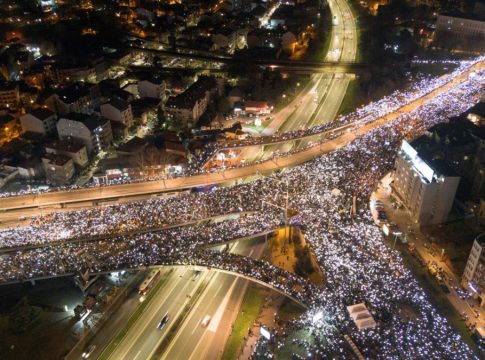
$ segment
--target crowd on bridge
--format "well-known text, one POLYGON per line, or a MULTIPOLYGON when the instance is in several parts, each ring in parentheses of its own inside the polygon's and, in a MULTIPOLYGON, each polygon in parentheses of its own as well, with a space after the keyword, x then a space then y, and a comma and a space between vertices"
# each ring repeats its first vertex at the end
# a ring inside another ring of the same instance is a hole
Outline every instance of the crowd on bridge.
MULTIPOLYGON (((198 193, 176 197, 159 206, 168 208, 161 210, 154 205, 152 212, 142 215, 155 219, 159 210, 165 219, 172 213, 170 207, 184 208, 181 219, 192 218, 191 209, 202 209, 200 202, 208 203, 207 213, 250 211, 247 215, 232 220, 179 227, 160 231, 116 236, 108 239, 86 242, 73 241, 54 246, 47 244, 39 248, 5 253, 0 260, 2 281, 60 274, 88 269, 93 272, 144 266, 151 264, 199 264, 233 271, 265 281, 308 304, 311 309, 287 329, 275 333, 277 343, 283 345, 290 331, 307 328, 316 340, 304 344, 310 352, 324 356, 329 353, 345 358, 343 334, 348 334, 367 358, 384 359, 416 358, 431 359, 475 359, 474 354, 436 310, 397 252, 385 244, 382 233, 374 224, 369 213, 368 199, 379 178, 392 169, 396 152, 403 138, 413 138, 435 124, 464 111, 477 101, 485 79, 483 71, 474 76, 437 96, 423 105, 375 129, 341 149, 269 178, 261 178, 253 182, 205 193, 198 193), (289 207, 299 212, 293 221, 300 225, 325 274, 326 284, 324 291, 318 291, 305 281, 267 264, 247 258, 205 251, 201 247, 273 229, 282 223, 281 211, 265 203, 282 204, 289 193, 289 207), (346 306, 364 302, 378 324, 375 328, 359 331, 347 313, 346 306), (351 211, 354 197, 357 205, 356 212, 351 211)), ((126 204, 110 209, 110 216, 118 216, 116 212, 132 212, 131 205, 126 204)), ((22 241, 11 234, 22 229, 11 229, 10 241, 22 241)), ((62 219, 41 219, 46 224, 50 221, 60 224, 62 219)), ((132 211, 140 211, 144 206, 135 204, 132 211)), ((104 227, 102 217, 98 220, 100 228, 104 227)), ((425 93, 428 89, 413 89, 425 93)))
MULTIPOLYGON (((313 146, 333 138, 341 134, 341 131, 332 131, 343 126, 359 126, 374 121, 403 107, 443 86, 461 75, 470 73, 470 68, 485 61, 485 55, 469 60, 457 61, 455 70, 446 75, 438 77, 426 77, 416 82, 405 91, 397 90, 388 96, 359 108, 347 115, 338 117, 335 121, 304 129, 261 137, 251 137, 247 140, 228 144, 221 143, 217 144, 210 144, 207 149, 193 160, 194 166, 190 166, 180 174, 172 174, 135 180, 129 178, 123 182, 130 183, 161 180, 181 176, 188 176, 217 171, 217 168, 205 169, 200 166, 217 152, 219 148, 244 146, 273 143, 305 137, 309 140, 309 146, 313 146)), ((80 189, 80 185, 69 185, 71 186, 54 187, 42 190, 38 189, 23 190, 16 192, 2 192, 0 197, 6 197, 57 191, 70 191, 80 189)), ((110 186, 91 182, 82 187, 110 186)), ((283 157, 288 154, 278 154, 283 157)), ((246 162, 245 166, 250 165, 246 162)), ((298 151, 304 150, 300 148, 298 151)))

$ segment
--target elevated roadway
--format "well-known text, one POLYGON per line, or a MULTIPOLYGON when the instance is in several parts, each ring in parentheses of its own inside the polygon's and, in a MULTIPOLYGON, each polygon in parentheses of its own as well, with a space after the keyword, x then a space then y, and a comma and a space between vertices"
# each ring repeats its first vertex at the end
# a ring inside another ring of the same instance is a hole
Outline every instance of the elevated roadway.
MULTIPOLYGON (((215 173, 148 182, 118 185, 107 187, 91 188, 12 197, 0 199, 0 212, 6 210, 15 211, 10 213, 0 213, 0 221, 39 214, 39 207, 57 207, 86 202, 85 206, 91 206, 96 204, 88 203, 104 199, 114 199, 155 194, 162 192, 192 188, 197 186, 212 185, 247 177, 260 172, 268 172, 302 163, 321 153, 309 151, 293 155, 288 159, 270 160, 260 164, 215 173)), ((296 105, 297 113, 292 116, 294 123, 286 122, 290 109, 274 120, 265 131, 265 135, 269 135, 281 128, 285 122, 285 131, 302 128, 315 124, 332 120, 337 112, 348 84, 349 79, 336 79, 333 75, 330 79, 322 75, 317 75, 313 86, 309 86, 300 102, 296 105), (316 108, 313 101, 314 93, 321 94, 323 103, 319 109, 326 109, 324 118, 316 117, 312 119, 312 115, 316 108)), ((335 64, 340 61, 351 63, 355 59, 357 47, 355 20, 348 5, 345 0, 329 0, 330 9, 337 19, 332 29, 332 36, 327 54, 324 61, 335 64)), ((266 156, 272 152, 271 148, 266 151, 266 156)), ((332 147, 331 143, 328 148, 332 147)))
POLYGON ((52 206, 80 202, 95 201, 103 199, 113 199, 132 196, 148 196, 152 194, 203 186, 223 183, 253 176, 259 173, 269 173, 277 170, 291 167, 301 164, 321 155, 331 152, 344 146, 361 136, 400 116, 404 113, 410 112, 421 106, 438 95, 464 82, 471 73, 485 68, 485 61, 477 63, 461 74, 451 79, 440 87, 422 97, 412 100, 407 104, 384 116, 358 127, 349 129, 342 134, 321 144, 278 158, 272 159, 259 163, 231 169, 191 176, 144 182, 115 185, 104 187, 85 188, 76 190, 51 192, 0 198, 0 211, 17 211, 20 217, 22 209, 52 206))
MULTIPOLYGON (((201 285, 206 282, 205 289, 199 300, 191 310, 169 347, 171 352, 188 352, 192 353, 200 351, 201 346, 200 341, 202 335, 205 339, 204 344, 217 334, 224 340, 224 328, 217 326, 212 331, 199 325, 199 321, 207 314, 214 316, 221 306, 224 313, 218 324, 227 323, 227 308, 235 303, 223 305, 223 299, 228 296, 232 299, 242 297, 250 280, 239 278, 233 274, 227 274, 217 270, 208 270, 204 268, 179 266, 174 269, 147 308, 109 358, 114 359, 139 360, 152 358, 160 344, 178 317, 182 314, 185 307, 201 285), (166 313, 170 318, 166 326, 161 331, 157 326, 166 313), (231 284, 237 281, 239 285, 237 289, 231 288, 231 284), (200 271, 200 275, 195 279, 195 271, 200 271), (193 336, 196 331, 198 336, 193 336), (190 346, 185 346, 187 341, 190 346)), ((260 256, 263 250, 263 243, 253 246, 246 242, 236 242, 229 252, 246 256, 260 256)), ((185 357, 169 357, 174 359, 185 357)), ((218 350, 223 346, 223 340, 218 350)))
MULTIPOLYGON (((171 56, 179 58, 188 58, 227 64, 235 64, 242 63, 248 65, 252 64, 269 68, 273 70, 289 72, 314 73, 326 73, 357 74, 368 69, 368 64, 358 63, 351 61, 340 61, 334 55, 335 60, 317 62, 301 61, 269 60, 246 58, 224 58, 220 57, 193 53, 193 54, 148 48, 136 47, 131 47, 140 52, 165 56, 171 56)), ((134 66, 133 69, 160 69, 153 66, 134 66)), ((221 70, 209 68, 208 70, 221 70)), ((179 70, 184 70, 177 68, 173 68, 179 70)), ((192 70, 201 70, 195 68, 192 70)), ((333 54, 341 54, 336 52, 333 54)), ((167 69, 163 68, 164 72, 167 69)))
MULTIPOLYGON (((311 78, 310 83, 288 107, 292 112, 281 111, 275 115, 274 119, 264 130, 262 134, 267 136, 276 133, 280 134, 297 130, 304 130, 314 126, 332 122, 336 117, 346 93, 348 85, 352 78, 341 74, 335 74, 339 71, 330 72, 326 74, 316 74, 311 78)), ((356 21, 346 0, 330 0, 328 3, 333 19, 329 46, 325 58, 321 61, 325 63, 346 64, 352 63, 356 60, 357 52, 357 42, 356 21)), ((267 146, 260 151, 254 148, 245 149, 239 155, 238 159, 244 159, 251 161, 269 159, 275 152, 283 153, 292 150, 305 147, 309 141, 300 141, 298 142, 287 142, 283 144, 279 143, 274 146, 267 146)))

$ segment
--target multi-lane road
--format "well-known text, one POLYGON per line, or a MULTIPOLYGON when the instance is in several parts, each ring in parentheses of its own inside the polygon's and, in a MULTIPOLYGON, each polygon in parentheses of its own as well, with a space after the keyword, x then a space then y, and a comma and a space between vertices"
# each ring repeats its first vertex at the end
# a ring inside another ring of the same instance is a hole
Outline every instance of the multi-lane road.
MULTIPOLYGON (((311 77, 310 82, 294 100, 282 111, 275 115, 274 120, 263 130, 262 134, 267 136, 276 133, 283 133, 295 130, 300 130, 333 121, 336 117, 346 93, 350 78, 341 74, 317 74, 311 77)), ((352 62, 356 60, 357 52, 357 36, 355 19, 349 6, 345 0, 329 0, 329 5, 333 19, 330 43, 327 53, 323 61, 328 62, 335 62, 337 67, 339 62, 352 62)), ((270 157, 276 151, 285 152, 290 150, 293 144, 288 143, 283 145, 267 146, 263 152, 254 149, 247 149, 240 157, 253 161, 270 157)), ((297 146, 302 147, 307 145, 308 141, 303 141, 297 146)))
MULTIPOLYGON (((92 206, 93 200, 149 194, 165 191, 184 189, 205 184, 222 183, 226 175, 222 172, 222 178, 214 181, 210 180, 213 175, 180 178, 135 184, 126 184, 117 186, 81 189, 72 192, 66 191, 47 193, 39 195, 29 195, 0 199, 0 210, 15 209, 23 209, 12 213, 0 213, 0 221, 20 219, 25 216, 37 215, 57 210, 57 205, 85 201, 81 206, 92 206)), ((266 136, 280 130, 286 131, 308 127, 333 120, 337 113, 350 80, 336 75, 315 75, 311 82, 297 99, 284 109, 265 130, 266 136)), ((349 7, 345 0, 330 0, 329 4, 332 14, 336 17, 332 31, 330 44, 325 61, 355 61, 357 46, 355 20, 349 7)), ((264 158, 274 151, 274 149, 267 149, 264 154, 256 156, 264 158)), ((237 177, 245 177, 246 175, 242 173, 237 177)))
MULTIPOLYGON (((141 316, 131 328, 122 341, 111 355, 109 359, 130 360, 152 359, 155 355, 158 347, 177 318, 182 312, 199 287, 203 285, 204 289, 184 320, 179 326, 172 341, 168 345, 163 354, 161 359, 214 359, 220 356, 223 350, 248 285, 249 280, 212 270, 203 271, 195 278, 195 270, 184 268, 175 268, 173 272, 168 275, 164 283, 141 316), (167 313, 170 319, 162 330, 158 329, 158 324, 167 313), (206 327, 201 325, 201 321, 207 314, 212 318, 206 327)), ((260 257, 264 249, 264 242, 249 241, 232 243, 230 252, 253 257, 260 257)))
POLYGON ((371 131, 395 119, 420 107, 440 94, 444 93, 468 80, 472 73, 485 69, 485 60, 476 63, 467 70, 445 82, 441 86, 421 97, 409 100, 405 105, 377 119, 367 122, 363 126, 360 120, 355 121, 355 125, 333 139, 307 149, 281 157, 262 162, 216 172, 170 179, 117 185, 107 187, 87 188, 70 191, 62 191, 33 195, 6 197, 0 199, 0 221, 3 215, 8 214, 7 210, 13 211, 21 217, 24 208, 32 208, 46 206, 57 206, 64 203, 87 202, 103 199, 117 199, 135 195, 141 198, 146 198, 155 193, 159 193, 233 181, 284 168, 292 167, 310 160, 316 157, 340 148, 371 131))

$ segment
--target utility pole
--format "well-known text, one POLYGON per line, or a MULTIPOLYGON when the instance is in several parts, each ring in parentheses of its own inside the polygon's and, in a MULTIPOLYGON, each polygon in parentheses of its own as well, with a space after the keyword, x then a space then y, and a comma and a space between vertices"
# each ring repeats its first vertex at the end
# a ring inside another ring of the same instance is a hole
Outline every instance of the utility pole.
POLYGON ((259 173, 256 173, 267 178, 268 179, 281 183, 285 185, 285 202, 284 207, 282 206, 276 205, 269 202, 263 200, 263 203, 265 203, 269 205, 283 210, 284 212, 284 231, 283 248, 283 252, 286 253, 287 239, 288 238, 287 233, 292 233, 288 231, 288 214, 289 192, 289 186, 288 181, 283 181, 270 177, 265 176, 259 173))

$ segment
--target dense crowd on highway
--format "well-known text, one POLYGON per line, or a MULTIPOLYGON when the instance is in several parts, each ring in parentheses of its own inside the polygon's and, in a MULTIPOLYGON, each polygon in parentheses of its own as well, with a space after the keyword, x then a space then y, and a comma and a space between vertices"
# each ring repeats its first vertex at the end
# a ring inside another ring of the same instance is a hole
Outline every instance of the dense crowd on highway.
MULTIPOLYGON (((255 211, 237 219, 174 228, 156 232, 120 236, 91 242, 71 242, 29 250, 6 253, 0 258, 0 282, 88 270, 93 272, 144 266, 150 264, 197 264, 230 270, 268 282, 307 303, 311 307, 305 316, 292 323, 291 327, 277 334, 277 341, 283 344, 285 336, 293 329, 309 329, 317 341, 305 343, 309 352, 341 354, 344 358, 343 335, 348 333, 367 358, 398 359, 402 357, 429 359, 475 359, 474 355, 433 306, 401 259, 398 252, 385 245, 381 231, 373 224, 367 204, 369 197, 379 178, 392 168, 396 152, 403 138, 413 138, 431 126, 461 113, 477 102, 484 83, 484 73, 480 72, 458 86, 437 96, 427 103, 368 133, 345 147, 300 166, 285 171, 269 179, 264 178, 248 183, 207 193, 187 194, 162 201, 160 206, 122 205, 109 208, 109 218, 133 212, 133 218, 146 217, 151 220, 139 219, 141 228, 156 220, 160 213, 164 223, 179 210, 183 221, 198 216, 203 218, 207 214, 240 211, 255 211), (204 251, 200 247, 275 229, 282 221, 281 211, 263 202, 282 205, 287 190, 291 207, 299 212, 294 221, 302 226, 306 238, 325 273, 326 285, 324 292, 318 291, 302 279, 250 259, 204 251), (377 322, 377 328, 358 331, 347 312, 346 306, 364 302, 377 322), (353 197, 358 207, 352 212, 353 197), (296 284, 301 285, 301 292, 296 291, 296 284)), ((39 228, 47 232, 49 221, 67 229, 70 225, 60 225, 67 213, 39 220, 39 228)), ((105 226, 103 216, 93 215, 97 225, 85 225, 102 229, 103 234, 116 228, 116 221, 105 226)), ((9 239, 17 247, 25 238, 20 229, 10 229, 9 239)), ((389 104, 381 104, 381 115, 396 105, 396 99, 391 99, 389 104)), ((369 115, 360 116, 380 116, 375 108, 369 115)), ((32 224, 29 231, 35 233, 37 224, 32 224)), ((430 92, 429 87, 412 91, 430 92)), ((136 231, 138 224, 129 229, 136 231)))
MULTIPOLYGON (((246 140, 237 142, 210 144, 207 150, 194 159, 195 166, 190 166, 179 174, 170 174, 159 177, 153 177, 135 180, 129 178, 123 182, 130 183, 161 180, 181 176, 189 176, 218 170, 217 168, 209 169, 203 169, 200 165, 204 163, 221 148, 230 147, 237 147, 270 143, 274 143, 307 137, 313 143, 308 146, 316 145, 337 136, 342 133, 337 128, 349 126, 360 126, 397 111, 404 106, 430 93, 463 74, 468 73, 473 66, 485 61, 485 56, 481 56, 471 60, 459 61, 454 71, 446 75, 432 78, 427 77, 416 82, 408 89, 404 91, 398 90, 378 101, 372 102, 359 108, 347 115, 338 117, 335 121, 323 124, 307 129, 288 132, 271 136, 257 137, 251 137, 246 140)), ((34 188, 17 192, 6 192, 0 193, 0 197, 6 197, 56 191, 71 191, 81 188, 77 185, 54 187, 42 190, 34 188)), ((82 187, 94 187, 114 185, 122 183, 118 181, 114 184, 99 184, 91 182, 82 187)), ((283 156, 287 154, 279 154, 283 156)))
POLYGON ((13 248, 28 245, 44 245, 57 241, 88 239, 126 234, 143 231, 161 229, 166 227, 184 224, 211 218, 215 216, 254 210, 261 208, 261 202, 255 198, 251 199, 245 198, 243 193, 232 192, 229 198, 225 192, 212 191, 199 193, 187 193, 174 197, 159 197, 144 201, 113 205, 96 207, 74 211, 56 212, 41 216, 34 217, 28 226, 0 229, 0 248, 13 248))

